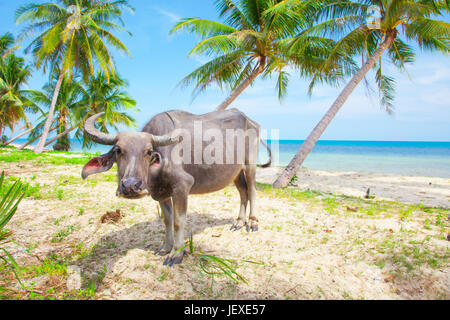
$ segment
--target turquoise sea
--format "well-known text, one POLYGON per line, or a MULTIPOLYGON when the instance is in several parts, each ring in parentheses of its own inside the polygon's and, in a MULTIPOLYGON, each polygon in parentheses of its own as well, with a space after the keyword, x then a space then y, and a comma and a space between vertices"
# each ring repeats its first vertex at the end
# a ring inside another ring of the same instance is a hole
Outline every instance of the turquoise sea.
MULTIPOLYGON (((438 177, 450 178, 450 142, 419 142, 387 141, 334 141, 320 140, 302 165, 306 168, 320 170, 365 172, 438 177)), ((302 144, 303 140, 281 140, 277 142, 268 140, 268 144, 272 146, 273 152, 274 164, 280 166, 286 166, 302 144)), ((107 152, 111 147, 98 145, 89 150, 82 150, 80 143, 74 140, 72 144, 72 151, 107 152)), ((267 158, 266 148, 260 147, 260 162, 265 162, 267 158)), ((23 140, 15 143, 23 143, 23 140)))
MULTIPOLYGON (((329 141, 323 140, 318 142, 303 164, 305 168, 320 170, 365 172, 422 176, 430 176, 450 178, 450 142, 411 142, 389 141, 329 141)), ((279 162, 281 166, 287 165, 295 154, 303 141, 284 140, 279 142, 279 162)), ((263 152, 261 147, 261 161, 263 152)))

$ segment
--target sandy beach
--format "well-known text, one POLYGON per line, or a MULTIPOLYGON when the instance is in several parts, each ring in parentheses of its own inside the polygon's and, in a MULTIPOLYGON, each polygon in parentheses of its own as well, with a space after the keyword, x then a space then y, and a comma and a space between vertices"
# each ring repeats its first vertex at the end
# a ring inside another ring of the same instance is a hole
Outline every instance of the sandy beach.
MULTIPOLYGON (((190 196, 186 237, 192 231, 195 251, 234 260, 233 265, 248 283, 236 282, 225 276, 209 276, 201 266, 206 263, 195 255, 187 255, 181 265, 169 268, 162 265, 163 258, 153 253, 164 238, 164 226, 157 203, 149 198, 128 200, 114 196, 117 184, 114 170, 82 180, 80 176, 82 164, 49 164, 35 160, 0 163, 9 177, 19 177, 33 188, 33 193, 22 201, 17 212, 8 225, 13 232, 13 241, 5 246, 21 265, 26 266, 23 282, 44 297, 80 296, 98 299, 448 299, 450 291, 449 243, 446 237, 449 230, 448 209, 434 207, 449 207, 449 179, 387 175, 299 170, 297 187, 274 189, 265 184, 273 181, 280 168, 258 169, 257 213, 259 232, 249 234, 243 229, 233 233, 230 228, 238 213, 239 199, 237 191, 233 185, 212 194, 190 196), (100 223, 104 213, 121 210, 121 220, 114 223, 100 223), (362 198, 368 187, 375 198, 367 200, 362 198), (51 295, 45 292, 53 287, 51 295)), ((21 298, 31 298, 10 276, 8 286, 15 288, 21 298)), ((76 160, 76 154, 52 155, 45 161, 51 161, 55 158, 76 160)))
MULTIPOLYGON (((422 204, 425 206, 450 208, 450 178, 410 176, 372 173, 352 172, 340 172, 300 169, 297 173, 298 180, 295 184, 300 190, 314 190, 336 194, 359 197, 364 197, 368 189, 370 189, 370 195, 374 196, 378 199, 389 200, 412 204, 422 204)), ((281 172, 283 168, 272 167, 264 169, 259 168, 257 172, 257 178, 259 182, 266 183, 272 183, 281 172)))
MULTIPOLYGON (((54 1, 36 4, 25 0, 2 2, 0 52, 0 300, 374 300, 450 300, 450 44, 449 1, 360 1, 350 2, 241 0, 231 1, 149 1, 140 0, 54 1), (277 180, 285 167, 295 163, 299 171, 290 170, 288 178, 277 180)), ((229 304, 230 310, 238 306, 238 314, 251 314, 249 306, 229 304)))
MULTIPOLYGON (((314 170, 303 168, 297 171, 297 181, 291 186, 302 190, 312 190, 347 196, 359 197, 363 197, 367 194, 367 189, 370 189, 370 195, 374 196, 378 199, 397 201, 410 204, 422 204, 425 206, 450 208, 450 178, 413 176, 375 173, 353 172, 314 170)), ((271 167, 267 168, 258 168, 256 177, 258 182, 268 184, 272 184, 283 170, 283 167, 271 167)), ((76 154, 66 154, 65 157, 77 157, 76 154)), ((18 144, 10 144, 17 148, 21 146, 18 144)), ((31 150, 31 146, 25 148, 31 150)), ((48 152, 52 149, 44 149, 48 152)))

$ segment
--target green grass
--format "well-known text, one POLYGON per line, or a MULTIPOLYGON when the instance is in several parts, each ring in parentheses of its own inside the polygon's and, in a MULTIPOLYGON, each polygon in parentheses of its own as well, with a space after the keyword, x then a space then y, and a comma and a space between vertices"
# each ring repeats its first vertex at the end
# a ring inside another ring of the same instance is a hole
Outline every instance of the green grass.
POLYGON ((66 237, 70 235, 75 229, 75 227, 71 225, 59 230, 56 234, 51 240, 52 243, 59 242, 63 241, 66 237))
POLYGON ((51 254, 49 257, 45 258, 43 262, 39 265, 35 265, 22 268, 21 273, 33 277, 38 277, 44 275, 54 276, 52 275, 61 276, 67 276, 67 262, 66 262, 55 254, 51 254))
MULTIPOLYGON (((24 297, 33 300, 84 300, 95 299, 96 295, 95 283, 89 284, 86 288, 82 289, 69 291, 51 287, 44 290, 40 288, 35 288, 35 283, 31 282, 29 287, 28 294, 24 297)), ((62 282, 67 278, 68 272, 68 266, 66 261, 55 255, 47 258, 41 264, 26 268, 21 272, 29 278, 34 278, 45 275, 50 277, 54 283, 62 282)), ((98 280, 102 282, 102 279, 98 280)))
POLYGON ((61 165, 76 164, 84 164, 90 159, 95 156, 99 155, 99 153, 94 154, 88 153, 61 152, 57 151, 48 151, 41 154, 37 154, 30 150, 17 150, 9 148, 0 148, 0 162, 12 163, 10 162, 19 163, 25 161, 29 161, 34 163, 45 164, 61 165))
MULTIPOLYGON (((274 189, 271 185, 257 183, 258 197, 266 197, 272 199, 282 199, 283 203, 294 207, 287 207, 289 212, 298 217, 299 236, 306 239, 315 239, 316 243, 308 242, 302 246, 336 246, 339 255, 343 255, 351 261, 362 261, 379 268, 381 272, 398 276, 419 274, 426 268, 437 269, 448 268, 449 254, 448 247, 435 245, 436 240, 444 240, 448 231, 447 217, 450 210, 443 208, 432 208, 421 205, 409 205, 398 202, 375 199, 365 199, 309 190, 302 191, 294 188, 274 189), (322 226, 320 219, 312 221, 308 218, 308 212, 303 212, 303 207, 310 208, 323 217, 330 220, 343 218, 361 219, 361 226, 369 220, 368 226, 360 227, 356 221, 356 230, 352 230, 342 243, 336 243, 335 230, 331 225, 322 226), (393 233, 376 220, 388 218, 396 221, 393 233), (347 207, 359 207, 357 212, 347 211, 347 207), (324 228, 330 228, 333 232, 325 233, 324 228), (365 237, 368 231, 370 237, 365 237)), ((48 227, 53 228, 51 241, 55 248, 64 247, 65 254, 60 256, 52 254, 46 257, 38 264, 34 258, 30 258, 29 265, 22 267, 21 272, 27 283, 37 277, 46 276, 56 283, 42 289, 28 283, 28 291, 7 293, 12 299, 95 299, 97 291, 105 280, 107 269, 100 264, 98 270, 83 283, 83 289, 70 292, 63 288, 68 275, 67 268, 88 256, 93 259, 99 259, 93 248, 82 243, 72 244, 71 240, 80 226, 74 219, 79 216, 93 214, 97 209, 88 202, 73 202, 58 215, 48 222, 48 227), (68 255, 67 246, 72 250, 68 255)), ((230 298, 248 281, 249 272, 266 272, 262 270, 250 268, 247 261, 219 257, 202 253, 200 246, 190 237, 186 247, 192 252, 180 268, 192 271, 192 280, 200 279, 195 289, 200 291, 199 298, 205 297, 230 298), (211 290, 212 286, 220 283, 221 290, 211 290)), ((51 199, 58 210, 69 204, 68 199, 82 199, 85 193, 79 186, 88 190, 105 182, 116 182, 116 173, 112 171, 99 175, 95 175, 84 181, 75 173, 58 169, 63 172, 51 176, 55 184, 42 183, 41 174, 30 173, 24 182, 27 186, 26 198, 39 201, 51 199)), ((11 149, 0 149, 0 157, 21 159, 18 165, 26 168, 30 167, 37 168, 51 175, 55 165, 70 165, 64 152, 49 152, 38 156, 26 151, 18 151, 11 149)), ((159 282, 172 283, 174 279, 171 269, 165 268, 153 275, 152 270, 147 271, 159 282)), ((289 234, 294 229, 282 222, 274 224, 261 226, 261 230, 269 230, 289 234)), ((14 282, 9 271, 0 265, 0 288, 6 281, 7 287, 14 287, 14 282)), ((141 212, 148 209, 129 202, 118 202, 119 207, 126 207, 130 217, 136 212, 141 212)), ((24 253, 32 256, 38 244, 34 238, 24 245, 24 253)), ((222 194, 237 202, 235 187, 226 187, 222 194)), ((93 155, 81 154, 80 158, 73 158, 78 169, 80 165, 84 165, 93 155)), ((119 243, 106 241, 100 245, 112 252, 118 247, 119 243)), ((273 215, 282 217, 286 212, 275 206, 268 209, 273 215)), ((5 180, 6 185, 11 185, 18 180, 18 176, 8 176, 5 180)), ((181 298, 185 297, 181 291, 175 294, 181 298)), ((96 223, 94 217, 90 223, 96 223)), ((291 267, 287 261, 286 268, 291 267)), ((149 262, 149 268, 154 266, 149 262)), ((134 224, 131 220, 126 223, 134 224)))
MULTIPOLYGON (((107 271, 106 266, 88 283, 79 290, 67 290, 64 284, 68 276, 68 266, 90 254, 95 246, 87 247, 83 242, 70 245, 72 249, 70 253, 61 255, 53 252, 43 259, 41 263, 22 266, 18 266, 22 281, 27 283, 23 290, 18 291, 14 290, 8 290, 0 291, 0 296, 6 299, 53 300, 89 300, 96 299, 96 291, 98 286, 102 283, 107 271), (37 278, 44 276, 48 279, 48 284, 43 288, 36 283, 37 278)), ((13 279, 5 265, 0 264, 0 283, 12 283, 13 279)))
POLYGON ((189 235, 189 238, 187 244, 179 250, 183 250, 187 247, 191 256, 195 257, 197 262, 201 269, 202 273, 211 277, 211 281, 213 281, 214 276, 225 276, 232 280, 233 282, 238 283, 242 282, 243 283, 248 284, 247 280, 244 276, 237 272, 236 268, 237 268, 240 262, 249 263, 257 265, 263 265, 262 263, 246 260, 240 260, 224 258, 216 256, 206 254, 202 253, 199 249, 194 246, 193 236, 192 231, 189 235))
POLYGON ((40 184, 36 183, 33 184, 22 179, 18 177, 13 176, 9 176, 4 179, 4 184, 2 188, 0 188, 0 197, 3 197, 6 193, 9 188, 15 184, 13 183, 15 183, 20 180, 25 189, 25 198, 42 199, 43 196, 40 184))
POLYGON ((407 221, 413 212, 421 212, 428 217, 428 221, 425 220, 424 227, 427 229, 434 225, 444 228, 444 222, 450 210, 446 208, 436 207, 437 208, 426 207, 421 204, 406 204, 394 201, 367 199, 342 195, 331 194, 317 191, 308 190, 304 191, 293 188, 281 188, 277 189, 268 184, 257 183, 257 190, 267 197, 288 199, 289 201, 306 202, 309 206, 322 208, 327 214, 351 214, 345 209, 348 207, 358 207, 358 212, 352 214, 360 218, 375 218, 399 216, 401 220, 407 221))
POLYGON ((431 237, 427 236, 421 241, 413 240, 409 240, 408 232, 406 231, 398 235, 392 234, 388 236, 381 242, 377 245, 377 251, 382 255, 377 258, 376 264, 382 269, 388 264, 395 266, 394 270, 396 271, 397 276, 402 276, 403 273, 420 272, 420 268, 422 265, 426 265, 434 269, 447 268, 449 265, 450 252, 448 247, 444 248, 438 248, 429 243, 431 237))

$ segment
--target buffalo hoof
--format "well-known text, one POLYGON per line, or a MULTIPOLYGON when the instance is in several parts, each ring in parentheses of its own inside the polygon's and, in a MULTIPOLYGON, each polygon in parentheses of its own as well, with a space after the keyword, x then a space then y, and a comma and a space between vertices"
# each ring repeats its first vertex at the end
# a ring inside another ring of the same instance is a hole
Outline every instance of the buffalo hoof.
POLYGON ((249 232, 256 232, 258 231, 258 227, 257 220, 255 219, 251 219, 251 217, 246 227, 246 231, 249 232))
POLYGON ((241 220, 238 219, 231 227, 230 230, 235 231, 237 231, 241 229, 245 224, 245 222, 241 220))
POLYGON ((161 256, 164 256, 170 253, 172 248, 173 247, 168 247, 163 245, 163 246, 155 250, 154 253, 161 256))
POLYGON ((172 253, 167 257, 163 263, 164 266, 169 265, 167 266, 171 267, 174 265, 179 264, 182 262, 184 254, 184 250, 181 250, 175 253, 172 253))

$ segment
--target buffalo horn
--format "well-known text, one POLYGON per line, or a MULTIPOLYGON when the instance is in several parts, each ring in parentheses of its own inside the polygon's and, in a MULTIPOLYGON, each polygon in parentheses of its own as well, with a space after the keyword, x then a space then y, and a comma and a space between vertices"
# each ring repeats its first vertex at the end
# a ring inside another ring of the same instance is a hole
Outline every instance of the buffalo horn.
POLYGON ((177 143, 181 141, 181 136, 175 136, 165 135, 163 136, 153 136, 153 146, 156 147, 162 147, 177 143))
POLYGON ((92 116, 85 121, 85 125, 84 127, 86 132, 94 142, 105 145, 114 145, 117 136, 113 134, 106 134, 102 132, 95 128, 95 122, 98 118, 104 114, 104 112, 102 112, 92 116))

